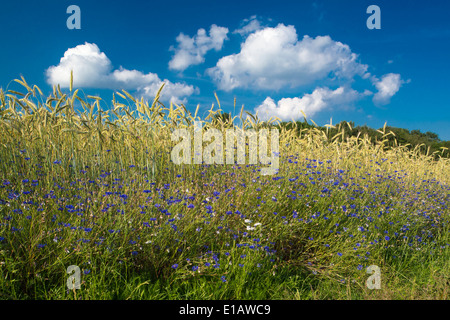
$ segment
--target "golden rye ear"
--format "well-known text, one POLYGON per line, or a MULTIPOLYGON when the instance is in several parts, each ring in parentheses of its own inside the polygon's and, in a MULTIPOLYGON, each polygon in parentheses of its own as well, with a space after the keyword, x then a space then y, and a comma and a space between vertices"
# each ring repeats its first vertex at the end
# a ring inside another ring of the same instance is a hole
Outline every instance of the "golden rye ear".
POLYGON ((71 70, 70 77, 70 92, 72 92, 73 88, 73 70, 71 70))

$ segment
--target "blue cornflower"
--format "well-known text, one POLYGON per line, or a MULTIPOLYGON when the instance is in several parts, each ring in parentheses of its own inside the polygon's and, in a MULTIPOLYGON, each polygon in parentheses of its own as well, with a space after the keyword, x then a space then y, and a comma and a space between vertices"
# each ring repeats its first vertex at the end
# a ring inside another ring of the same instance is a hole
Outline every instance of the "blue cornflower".
POLYGON ((221 278, 222 282, 226 282, 227 281, 225 276, 222 276, 221 278))
POLYGON ((173 269, 177 269, 178 268, 178 264, 174 264, 171 266, 173 269))

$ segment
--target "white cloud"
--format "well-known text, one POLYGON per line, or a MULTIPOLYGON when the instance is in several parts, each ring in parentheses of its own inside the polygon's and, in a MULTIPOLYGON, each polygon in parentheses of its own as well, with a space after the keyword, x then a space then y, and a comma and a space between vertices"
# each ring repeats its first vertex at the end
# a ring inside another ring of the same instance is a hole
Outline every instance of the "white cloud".
POLYGON ((267 97, 262 104, 255 108, 255 113, 258 112, 258 117, 263 120, 267 120, 271 117, 277 117, 284 121, 288 121, 302 119, 303 117, 301 109, 309 119, 320 111, 334 107, 339 107, 350 106, 356 101, 367 95, 372 94, 368 91, 361 93, 346 86, 342 86, 334 90, 330 89, 326 87, 322 88, 317 88, 310 94, 306 94, 302 97, 288 98, 283 98, 276 103, 272 98, 267 97))
POLYGON ((242 45, 239 53, 226 56, 220 59, 214 67, 207 70, 208 74, 214 79, 220 89, 229 91, 235 88, 270 89, 277 90, 284 87, 296 87, 313 83, 318 80, 327 79, 331 77, 343 79, 351 79, 356 75, 365 76, 368 66, 357 62, 357 55, 351 52, 349 46, 333 40, 328 36, 320 36, 313 38, 306 35, 299 41, 294 26, 286 26, 280 23, 276 28, 267 27, 250 34, 242 45))
POLYGON ((240 28, 232 32, 235 34, 240 34, 241 36, 245 36, 259 30, 263 28, 259 20, 258 20, 256 15, 252 15, 249 19, 244 19, 242 24, 244 25, 240 28))
POLYGON ((149 73, 145 74, 136 70, 130 70, 120 67, 119 69, 113 70, 112 64, 108 57, 101 51, 96 44, 90 43, 86 43, 69 49, 65 52, 58 65, 49 67, 46 71, 47 81, 50 85, 55 85, 59 84, 62 88, 67 88, 70 84, 70 73, 73 69, 73 81, 74 87, 81 87, 96 88, 134 90, 138 93, 146 97, 153 97, 164 81, 165 86, 162 92, 162 99, 169 99, 177 103, 186 101, 186 97, 198 92, 198 88, 181 83, 173 83, 167 80, 162 81, 156 73, 149 73))
POLYGON ((398 92, 401 86, 401 85, 406 82, 401 79, 400 74, 389 73, 383 76, 381 80, 374 77, 372 81, 378 90, 375 94, 373 98, 373 102, 378 105, 384 105, 389 103, 391 98, 398 92))
POLYGON ((218 27, 217 25, 213 24, 210 28, 208 37, 204 28, 199 29, 194 37, 190 37, 181 33, 179 35, 176 39, 178 45, 176 48, 171 46, 170 50, 176 52, 169 62, 169 69, 180 71, 183 71, 192 65, 197 65, 203 63, 205 60, 205 56, 207 52, 213 49, 217 51, 221 50, 225 40, 227 40, 228 28, 222 27, 218 27))
POLYGON ((72 69, 74 73, 74 86, 78 87, 81 86, 88 87, 95 86, 104 87, 107 81, 112 68, 111 62, 104 53, 100 51, 96 44, 86 43, 83 45, 79 45, 73 48, 69 48, 64 54, 57 66, 51 66, 46 70, 47 80, 48 83, 54 85, 59 84, 63 87, 68 87, 70 83, 70 73, 72 69))

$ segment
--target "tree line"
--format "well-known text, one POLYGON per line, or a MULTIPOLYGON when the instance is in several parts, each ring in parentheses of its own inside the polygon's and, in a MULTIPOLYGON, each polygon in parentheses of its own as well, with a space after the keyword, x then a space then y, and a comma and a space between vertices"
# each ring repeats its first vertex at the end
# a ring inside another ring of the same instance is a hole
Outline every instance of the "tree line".
MULTIPOLYGON (((303 121, 289 122, 280 122, 275 126, 291 130, 296 130, 298 134, 308 134, 308 129, 316 128, 324 132, 329 142, 333 141, 337 139, 341 141, 350 137, 363 137, 367 135, 374 145, 380 141, 385 140, 385 146, 389 147, 400 146, 404 146, 410 150, 418 149, 420 153, 432 155, 436 158, 441 157, 450 158, 450 141, 441 140, 437 134, 429 131, 423 132, 417 129, 411 130, 389 126, 377 129, 371 128, 366 125, 362 126, 355 126, 354 122, 342 121, 336 125, 332 125, 319 126, 314 123, 309 123, 305 118, 303 121)), ((230 124, 232 121, 230 113, 219 113, 214 116, 214 120, 230 124)))

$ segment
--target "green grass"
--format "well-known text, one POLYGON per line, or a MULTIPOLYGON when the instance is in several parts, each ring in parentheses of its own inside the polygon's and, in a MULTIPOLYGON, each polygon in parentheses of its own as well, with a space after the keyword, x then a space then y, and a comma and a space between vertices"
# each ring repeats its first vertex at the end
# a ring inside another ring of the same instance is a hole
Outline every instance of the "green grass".
MULTIPOLYGON (((175 144, 170 137, 172 130, 184 127, 192 130, 193 120, 200 120, 181 106, 164 107, 156 97, 152 105, 123 93, 117 93, 123 102, 114 99, 109 111, 101 111, 99 107, 103 102, 94 97, 79 98, 78 91, 65 93, 56 88, 51 96, 44 99, 38 88, 29 86, 24 79, 17 81, 27 89, 26 93, 0 91, 0 184, 0 299, 210 299, 449 299, 449 235, 450 163, 448 159, 437 159, 401 147, 385 148, 384 140, 372 142, 367 137, 345 138, 345 132, 330 142, 319 129, 280 129, 280 168, 276 175, 260 176, 260 165, 174 165, 169 153, 175 144), (377 265, 381 271, 381 290, 369 290, 366 286, 368 265, 377 265), (68 290, 66 283, 69 276, 66 271, 70 265, 80 266, 81 274, 81 290, 68 290)), ((261 129, 273 125, 241 116, 232 119, 217 117, 221 110, 211 110, 203 128, 227 129, 238 123, 245 128, 261 129)), ((382 140, 392 134, 384 131, 382 140)))

